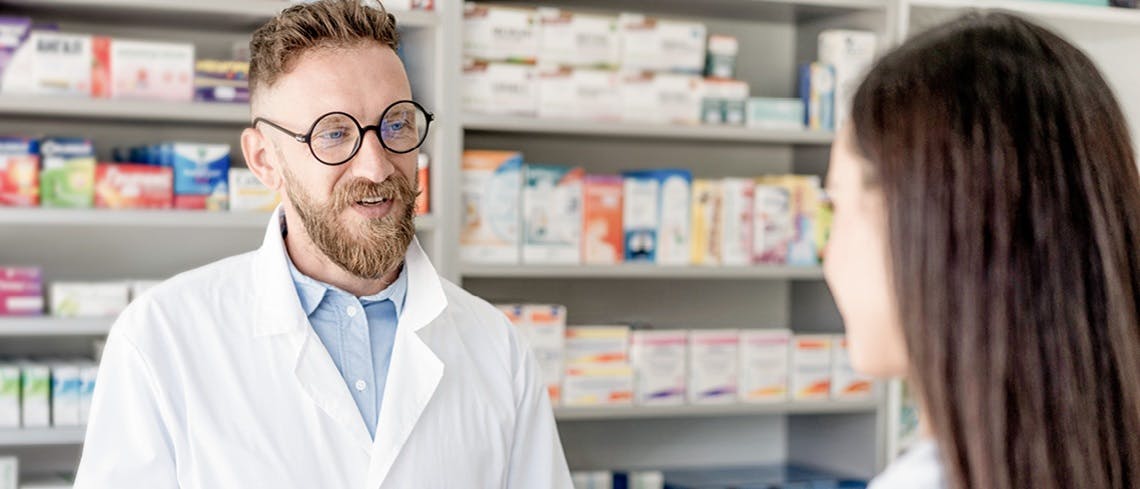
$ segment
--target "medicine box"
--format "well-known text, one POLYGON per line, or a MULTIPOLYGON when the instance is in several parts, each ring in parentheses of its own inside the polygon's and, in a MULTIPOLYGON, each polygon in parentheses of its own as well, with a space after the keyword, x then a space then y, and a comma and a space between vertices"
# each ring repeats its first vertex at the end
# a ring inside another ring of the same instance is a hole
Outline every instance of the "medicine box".
POLYGON ((39 143, 36 139, 16 137, 0 137, 0 207, 10 206, 21 207, 34 207, 40 205, 40 168, 39 143))
POLYGON ((415 202, 415 211, 417 216, 422 216, 430 214, 431 210, 431 187, 430 156, 424 152, 420 152, 417 157, 417 187, 418 193, 415 202))
POLYGON ((51 368, 45 364, 28 362, 21 365, 21 403, 22 419, 21 426, 25 428, 45 428, 50 426, 51 422, 50 414, 51 368))
POLYGON ((35 316, 42 315, 44 311, 43 280, 42 269, 34 267, 8 267, 0 266, 0 316, 35 316))
POLYGON ((2 86, 5 93, 11 93, 60 96, 90 96, 92 89, 92 35, 72 34, 43 30, 33 30, 12 56, 4 70, 2 86))
POLYGON ((73 364, 62 363, 51 366, 51 380, 52 392, 51 397, 52 419, 52 425, 57 427, 76 426, 81 425, 80 414, 80 400, 82 381, 79 367, 73 364))
POLYGON ((15 456, 0 456, 0 489, 19 489, 19 469, 18 458, 15 456))
POLYGON ((705 75, 709 77, 728 79, 735 78, 737 59, 739 52, 739 43, 736 37, 721 35, 710 35, 708 39, 708 52, 706 63, 705 75))
POLYGON ((752 261, 754 200, 755 196, 755 183, 752 179, 736 178, 728 178, 721 181, 722 188, 723 210, 721 228, 723 234, 721 260, 724 265, 735 266, 749 265, 752 261))
POLYGON ((789 176, 784 179, 789 190, 790 202, 790 220, 788 240, 787 264, 795 266, 815 266, 820 264, 817 243, 817 234, 815 228, 818 224, 818 214, 821 206, 820 202, 821 184, 819 176, 789 176))
POLYGON ((170 209, 173 204, 173 172, 171 168, 140 164, 117 164, 101 163, 96 165, 95 188, 95 207, 110 209, 170 209))
POLYGON ((565 359, 567 366, 607 364, 629 364, 629 351, 631 330, 628 326, 614 325, 612 326, 574 326, 566 328, 565 359))
POLYGON ((750 92, 750 87, 746 82, 728 79, 708 79, 703 82, 704 96, 702 103, 701 116, 702 122, 706 124, 744 126, 747 118, 747 102, 750 92))
POLYGON ((565 336, 567 312, 565 306, 532 304, 524 308, 524 327, 523 332, 532 347, 552 404, 556 406, 560 404, 562 395, 561 391, 562 377, 564 370, 564 358, 565 336))
POLYGON ((463 45, 463 54, 467 58, 483 61, 497 61, 534 64, 539 52, 539 35, 538 14, 534 9, 491 6, 467 2, 464 6, 463 45))
POLYGON ((616 264, 622 262, 624 257, 623 238, 623 184, 621 176, 587 175, 584 181, 582 245, 582 259, 585 264, 616 264))
POLYGON ((556 8, 539 8, 537 12, 540 26, 537 56, 538 64, 609 69, 616 69, 620 63, 620 40, 617 30, 617 18, 612 16, 584 14, 556 8))
POLYGON ((748 403, 783 402, 789 399, 789 376, 791 332, 787 330, 745 330, 740 332, 740 401, 748 403))
POLYGON ((721 226, 723 209, 721 180, 698 179, 693 181, 692 194, 691 258, 691 264, 696 265, 719 265, 720 261, 723 236, 721 226))
POLYGON ((701 121, 702 104, 705 97, 706 83, 701 77, 693 75, 659 73, 654 76, 654 91, 657 97, 657 112, 653 122, 657 123, 683 125, 699 125, 701 121))
POLYGON ((799 130, 805 127, 805 108, 803 99, 781 98, 760 98, 754 97, 748 99, 746 108, 747 114, 747 127, 757 129, 786 130, 799 130))
MULTIPOLYGON (((32 19, 27 17, 22 17, 4 16, 0 15, 0 80, 2 80, 7 66, 11 63, 12 58, 17 50, 24 44, 30 32, 32 24, 32 19)), ((2 83, 0 83, 0 92, 4 89, 2 83)))
POLYGON ((621 364, 580 365, 568 367, 566 373, 563 386, 563 406, 612 406, 631 405, 633 397, 633 369, 627 364, 621 364))
POLYGON ((762 179, 755 189, 755 200, 753 232, 753 262, 757 264, 785 264, 792 233, 792 215, 790 190, 783 180, 774 178, 762 179))
POLYGON ((686 401, 687 340, 687 331, 632 331, 630 358, 635 377, 635 403, 639 405, 680 405, 686 401))
POLYGON ((798 335, 793 338, 791 363, 792 367, 792 391, 794 400, 826 400, 830 397, 832 372, 831 367, 832 345, 832 336, 826 335, 798 335))
POLYGON ((877 36, 874 32, 853 30, 825 30, 818 35, 819 61, 834 66, 835 82, 835 112, 834 119, 838 125, 848 120, 852 101, 859 85, 874 63, 876 54, 877 36))
POLYGON ((690 262, 691 248, 690 240, 691 232, 691 194, 692 174, 686 170, 658 170, 650 173, 659 180, 660 190, 658 244, 657 263, 663 265, 686 265, 690 262))
POLYGON ((705 65, 707 29, 704 24, 698 23, 667 20, 639 14, 623 13, 618 18, 618 29, 621 47, 620 63, 623 70, 640 70, 696 74, 703 73, 705 65))
POLYGON ((520 222, 522 163, 523 158, 521 153, 509 151, 467 150, 463 154, 462 169, 462 189, 464 210, 463 227, 460 237, 462 258, 464 262, 484 264, 516 264, 520 262, 520 222))
POLYGON ((537 115, 542 118, 611 121, 621 120, 622 115, 622 106, 619 76, 616 72, 594 69, 576 68, 554 65, 540 65, 536 72, 538 96, 537 115))
POLYGON ((107 97, 116 99, 153 100, 188 102, 194 99, 195 63, 195 50, 193 44, 127 40, 98 37, 93 40, 94 63, 93 84, 93 95, 97 97, 107 97))
POLYGON ((625 261, 629 262, 656 263, 658 248, 658 233, 660 225, 659 205, 661 192, 660 181, 652 172, 637 171, 623 173, 623 217, 625 261))
POLYGON ((857 373, 853 368, 851 364, 847 338, 841 335, 835 337, 833 341, 832 356, 831 398, 837 400, 868 400, 873 398, 873 381, 870 377, 857 373))
POLYGON ((203 59, 195 62, 194 91, 194 101, 214 102, 246 103, 250 102, 250 92, 248 82, 249 62, 244 61, 211 60, 203 59))
POLYGON ((200 144, 175 142, 164 145, 164 151, 169 154, 168 158, 173 163, 175 207, 180 209, 213 210, 228 210, 229 191, 228 186, 228 173, 230 169, 230 146, 226 144, 200 144))
POLYGON ((539 98, 539 86, 536 67, 529 65, 469 61, 465 62, 463 71, 462 104, 464 110, 473 113, 495 115, 533 116, 537 114, 539 98))
POLYGON ((245 211, 272 212, 281 201, 278 192, 268 188, 248 169, 240 168, 230 168, 229 173, 229 207, 231 211, 245 211))
POLYGON ((43 207, 64 208, 89 208, 93 206, 94 192, 95 168, 96 164, 92 142, 86 139, 72 138, 44 139, 41 145, 41 203, 43 207))
POLYGON ((19 428, 21 424, 21 373, 19 365, 6 362, 0 362, 0 429, 6 429, 19 428))
POLYGON ((92 362, 84 362, 79 365, 80 384, 79 393, 79 403, 80 425, 86 425, 89 419, 92 402, 98 370, 98 366, 92 362))
POLYGON ((99 283, 69 282, 56 282, 51 284, 50 293, 52 315, 59 317, 110 317, 117 316, 128 305, 129 287, 125 282, 103 282, 99 283))
POLYGON ((738 393, 739 361, 739 331, 734 329, 719 329, 715 330, 697 330, 689 331, 689 379, 688 394, 689 402, 695 404, 718 404, 733 403, 737 401, 738 393))
POLYGON ((584 169, 547 165, 524 165, 523 211, 523 262, 530 264, 556 264, 563 265, 580 263, 583 186, 584 169))
POLYGON ((834 68, 828 64, 816 62, 802 65, 800 71, 800 94, 806 109, 806 116, 805 125, 812 130, 820 130, 829 131, 835 129, 835 91, 836 85, 834 68))

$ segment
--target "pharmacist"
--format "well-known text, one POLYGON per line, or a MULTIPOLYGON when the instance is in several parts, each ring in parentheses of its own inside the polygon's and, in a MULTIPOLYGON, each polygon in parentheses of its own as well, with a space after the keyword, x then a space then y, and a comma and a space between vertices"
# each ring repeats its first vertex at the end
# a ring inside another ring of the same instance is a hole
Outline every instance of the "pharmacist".
POLYGON ((269 223, 261 249, 179 275, 134 301, 114 325, 104 352, 75 488, 305 488, 369 489, 446 488, 571 489, 571 481, 547 397, 533 359, 500 311, 440 278, 413 235, 417 153, 433 117, 412 99, 408 77, 396 53, 397 31, 393 18, 356 0, 324 0, 288 8, 253 34, 251 73, 253 126, 241 135, 246 163, 264 184, 279 191, 283 202, 269 223))

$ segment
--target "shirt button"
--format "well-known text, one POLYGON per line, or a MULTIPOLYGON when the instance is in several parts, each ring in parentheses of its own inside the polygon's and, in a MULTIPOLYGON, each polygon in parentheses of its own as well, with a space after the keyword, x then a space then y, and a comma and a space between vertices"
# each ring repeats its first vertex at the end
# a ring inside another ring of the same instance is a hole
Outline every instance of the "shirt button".
POLYGON ((357 308, 353 306, 348 306, 346 309, 346 313, 349 317, 353 317, 355 316, 357 312, 357 308))
POLYGON ((360 391, 364 391, 366 389, 367 385, 365 381, 361 380, 357 380, 355 384, 355 386, 356 390, 360 391))

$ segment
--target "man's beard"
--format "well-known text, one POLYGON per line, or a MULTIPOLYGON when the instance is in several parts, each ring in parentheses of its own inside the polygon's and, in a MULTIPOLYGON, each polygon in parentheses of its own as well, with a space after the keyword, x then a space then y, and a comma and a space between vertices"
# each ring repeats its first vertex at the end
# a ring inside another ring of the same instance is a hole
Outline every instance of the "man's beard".
POLYGON ((395 172, 380 184, 358 178, 334 188, 326 204, 317 204, 300 186, 297 178, 286 169, 286 191, 310 238, 320 251, 334 263, 353 275, 363 279, 380 279, 401 265, 410 244, 415 235, 415 200, 417 193, 414 183, 410 183, 401 173, 395 172), (378 219, 368 219, 362 225, 349 229, 342 220, 344 213, 358 201, 375 197, 389 198, 391 208, 388 214, 378 219), (397 213, 399 205, 403 205, 403 213, 397 213))

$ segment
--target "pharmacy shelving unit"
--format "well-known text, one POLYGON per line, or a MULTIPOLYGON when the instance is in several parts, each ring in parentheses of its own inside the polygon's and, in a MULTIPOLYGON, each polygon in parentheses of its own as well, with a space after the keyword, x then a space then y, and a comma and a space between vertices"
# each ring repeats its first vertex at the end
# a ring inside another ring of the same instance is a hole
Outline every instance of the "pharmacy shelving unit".
MULTIPOLYGON (((571 468, 584 470, 796 463, 863 477, 872 475, 883 464, 885 397, 858 403, 831 402, 799 404, 609 408, 557 408, 560 431, 571 468)), ((765 266, 717 267, 633 265, 561 266, 537 265, 500 266, 463 263, 460 268, 465 288, 496 302, 529 302, 566 304, 571 324, 633 323, 665 328, 790 328, 800 333, 841 333, 841 324, 818 267, 765 266)), ((658 125, 635 123, 552 120, 468 114, 463 115, 463 148, 521 150, 527 162, 583 166, 590 174, 649 168, 690 168, 696 178, 745 177, 787 173, 824 174, 834 133, 808 130, 764 130, 739 127, 658 125)), ((509 1, 510 5, 542 5, 597 12, 633 12, 698 19, 707 25, 709 34, 728 34, 740 38, 739 77, 749 83, 755 96, 795 96, 797 64, 816 59, 816 37, 824 28, 867 28, 890 40, 890 4, 875 0, 769 1, 551 1, 509 1)))
MULTIPOLYGON (((500 0, 499 4, 547 6, 608 13, 631 11, 705 21, 711 33, 734 35, 741 40, 738 77, 750 83, 754 96, 794 96, 797 64, 816 59, 816 35, 826 28, 852 28, 876 31, 886 47, 972 9, 1004 9, 1033 17, 1071 36, 1100 63, 1132 120, 1134 132, 1140 138, 1140 68, 1128 62, 1140 48, 1140 11, 1021 0, 717 0, 694 2, 689 0, 500 0)), ((797 406, 793 403, 759 411, 737 406, 724 410, 689 407, 666 410, 558 409, 561 431, 571 465, 579 469, 635 468, 792 462, 868 477, 890 459, 887 425, 891 423, 890 396, 882 393, 878 400, 862 405, 797 406)), ((616 266, 497 266, 461 264, 464 286, 481 296, 501 302, 548 302, 568 305, 571 324, 626 322, 685 328, 734 327, 789 327, 799 333, 841 333, 841 322, 818 268, 752 267, 737 269, 630 265, 616 266)), ((579 122, 465 114, 463 118, 463 148, 521 150, 528 162, 580 165, 592 173, 612 173, 627 169, 680 167, 692 169, 697 179, 791 172, 824 175, 834 134, 805 131, 754 131, 742 128, 657 126, 638 124, 579 122)))
MULTIPOLYGON (((232 212, 64 210, 48 209, 0 209, 0 264, 44 266, 46 280, 161 279, 223 257, 255 249, 260 244, 268 219, 268 214, 232 212)), ((231 145, 234 166, 244 166, 239 143, 240 131, 251 119, 248 105, 234 104, 96 100, 85 98, 0 95, 0 134, 78 136, 94 139, 100 160, 109 162, 112 148, 164 141, 223 142, 231 145)), ((452 144, 460 135, 458 100, 454 85, 459 77, 458 33, 461 23, 461 3, 441 1, 434 11, 395 12, 401 32, 404 55, 415 98, 438 116, 423 151, 431 156, 432 214, 417 218, 418 236, 441 274, 458 280, 458 237, 455 226, 438 224, 456 221, 458 194, 446 190, 458 188, 458 146, 452 144)), ((246 43, 254 29, 290 3, 278 0, 0 0, 0 15, 29 15, 38 23, 56 23, 63 31, 115 36, 119 38, 194 43, 198 59, 231 59, 234 44, 246 43)), ((6 318, 0 320, 0 356, 92 356, 92 342, 110 331, 111 319, 6 318)), ((32 473, 74 470, 83 429, 64 428, 20 431, 0 430, 0 454, 18 454, 23 472, 32 473)))

